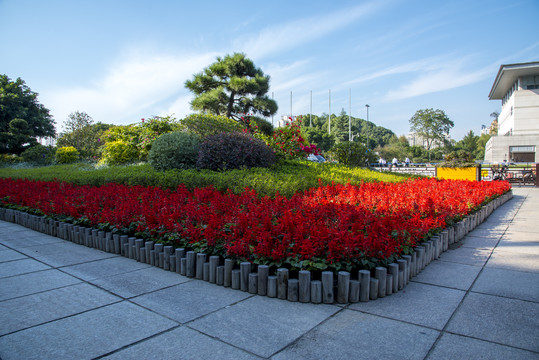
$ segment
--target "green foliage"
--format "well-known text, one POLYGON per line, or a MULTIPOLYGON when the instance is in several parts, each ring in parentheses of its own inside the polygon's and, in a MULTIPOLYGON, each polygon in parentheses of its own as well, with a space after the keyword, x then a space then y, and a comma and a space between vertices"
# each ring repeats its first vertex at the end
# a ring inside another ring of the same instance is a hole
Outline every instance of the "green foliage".
POLYGON ((275 129, 272 136, 268 136, 258 131, 258 129, 251 128, 251 131, 254 131, 256 137, 265 142, 275 153, 278 159, 305 159, 309 154, 318 152, 316 146, 310 144, 305 139, 302 133, 302 117, 297 117, 294 119, 290 118, 288 123, 283 127, 275 129))
POLYGON ((445 161, 437 165, 437 167, 448 167, 452 168, 471 167, 475 167, 478 165, 473 162, 473 156, 471 153, 464 150, 457 150, 450 153, 446 155, 445 161))
POLYGON ((241 132, 244 128, 242 125, 235 121, 224 116, 209 114, 192 114, 181 120, 180 121, 180 128, 187 131, 198 135, 203 138, 224 132, 241 132))
POLYGON ((79 159, 79 153, 77 149, 71 146, 67 146, 69 147, 61 147, 56 150, 56 154, 55 155, 56 161, 60 164, 67 164, 75 162, 79 159))
POLYGON ((128 163, 136 161, 139 157, 139 153, 136 148, 131 145, 125 141, 121 140, 117 140, 115 141, 107 142, 104 147, 101 162, 110 165, 115 165, 128 163))
POLYGON ((275 156, 271 149, 262 141, 246 133, 220 133, 222 134, 213 135, 207 138, 201 145, 197 163, 197 167, 204 169, 219 170, 225 170, 258 167, 269 167, 275 160, 275 156))
POLYGON ((476 148, 474 153, 476 161, 477 160, 483 160, 485 156, 485 150, 486 144, 492 136, 488 134, 481 134, 481 136, 477 139, 477 143, 476 148))
MULTIPOLYGON (((310 143, 315 144, 323 151, 328 151, 337 143, 349 141, 349 117, 343 111, 340 116, 331 115, 331 131, 330 133, 329 118, 327 114, 323 114, 320 116, 307 114, 302 116, 305 124, 302 129, 306 138, 310 143)), ((353 140, 364 144, 368 144, 369 149, 373 149, 378 146, 383 146, 389 143, 395 135, 392 131, 383 127, 377 126, 373 123, 359 118, 350 117, 351 132, 353 137, 353 140)))
POLYGON ((153 144, 148 156, 149 163, 155 168, 159 170, 194 168, 196 166, 199 148, 199 137, 194 134, 183 132, 172 132, 161 135, 153 144))
POLYGON ((20 154, 27 148, 36 144, 36 137, 46 137, 55 135, 54 121, 46 108, 37 101, 38 93, 32 92, 22 79, 18 78, 13 82, 7 75, 0 75, 0 153, 20 154))
POLYGON ((289 197, 298 192, 322 185, 327 185, 333 182, 342 184, 378 181, 391 182, 397 182, 409 179, 409 175, 393 173, 382 173, 362 168, 350 168, 339 164, 323 163, 314 163, 306 161, 284 161, 267 168, 238 169, 226 171, 198 170, 194 169, 158 171, 148 164, 101 167, 86 163, 78 163, 67 165, 56 165, 40 168, 16 169, 8 167, 0 168, 0 177, 23 178, 47 181, 63 181, 83 185, 87 184, 98 186, 111 182, 128 185, 158 186, 174 189, 182 183, 189 189, 200 187, 212 186, 221 192, 229 189, 236 194, 242 193, 246 187, 253 189, 261 196, 274 196, 277 191, 282 195, 289 197))
POLYGON ((217 61, 206 68, 200 73, 194 75, 192 80, 186 81, 185 86, 196 95, 191 104, 193 109, 218 115, 222 115, 240 122, 242 114, 253 113, 268 117, 277 112, 277 103, 266 95, 269 89, 269 76, 264 75, 262 70, 254 66, 253 62, 240 52, 232 55, 227 55, 223 58, 217 56, 217 61))
POLYGON ((102 137, 104 132, 114 125, 99 123, 94 124, 92 118, 84 112, 75 111, 69 115, 67 120, 64 123, 64 127, 67 131, 61 135, 57 142, 57 146, 62 147, 70 146, 74 147, 79 151, 81 158, 89 160, 96 160, 99 155, 99 147, 103 145, 102 137))
POLYGON ((249 127, 256 126, 257 131, 267 136, 271 136, 273 134, 274 128, 272 124, 270 122, 263 118, 255 116, 251 116, 250 118, 249 116, 249 127))
POLYGON ((30 163, 34 165, 48 165, 52 164, 55 159, 55 149, 50 146, 44 146, 40 144, 31 147, 25 150, 21 155, 22 159, 26 162, 30 163))
POLYGON ((409 121, 410 123, 410 130, 423 137, 426 143, 426 147, 427 151, 430 151, 435 141, 446 144, 446 139, 445 135, 449 133, 454 124, 442 110, 436 109, 437 110, 429 109, 423 109, 417 111, 409 121))
POLYGON ((375 162, 374 154, 368 150, 365 145, 357 142, 341 142, 343 143, 336 144, 328 153, 331 159, 336 161, 341 164, 348 166, 364 166, 370 163, 375 162))
POLYGON ((12 154, 0 154, 0 166, 8 166, 12 165, 17 164, 23 161, 22 157, 12 154))
POLYGON ((179 129, 180 125, 175 118, 169 116, 163 117, 156 116, 149 119, 142 119, 140 123, 124 126, 120 126, 112 127, 103 134, 103 139, 107 143, 112 142, 121 141, 128 145, 129 149, 129 158, 132 152, 136 153, 133 160, 127 161, 140 160, 146 160, 152 144, 159 136, 165 133, 171 132, 179 129))

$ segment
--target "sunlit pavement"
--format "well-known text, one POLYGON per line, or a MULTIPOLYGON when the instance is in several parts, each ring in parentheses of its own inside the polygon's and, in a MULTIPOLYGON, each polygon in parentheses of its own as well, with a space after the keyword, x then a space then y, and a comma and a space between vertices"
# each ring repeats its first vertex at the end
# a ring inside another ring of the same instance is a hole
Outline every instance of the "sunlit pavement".
POLYGON ((348 305, 326 305, 304 304, 262 297, 196 280, 118 256, 45 235, 8 222, 0 222, 0 356, 1 360, 16 359, 258 359, 262 358, 283 359, 539 359, 539 188, 514 188, 514 198, 502 206, 462 241, 428 266, 401 292, 373 301, 348 305))

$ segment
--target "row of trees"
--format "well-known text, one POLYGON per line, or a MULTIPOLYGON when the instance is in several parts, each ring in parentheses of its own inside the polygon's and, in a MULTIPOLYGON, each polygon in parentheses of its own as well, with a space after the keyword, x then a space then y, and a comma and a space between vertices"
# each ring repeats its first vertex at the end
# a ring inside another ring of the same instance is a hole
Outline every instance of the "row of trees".
MULTIPOLYGON (((303 115, 302 135, 307 142, 314 144, 325 153, 337 145, 349 142, 360 143, 367 149, 376 151, 385 158, 412 158, 414 162, 442 158, 444 153, 454 149, 462 149, 472 153, 475 158, 482 158, 487 136, 478 137, 471 132, 459 142, 448 142, 445 136, 454 125, 443 111, 430 109, 418 110, 410 120, 410 129, 425 140, 425 147, 410 146, 405 136, 398 138, 392 131, 359 118, 349 117, 343 109, 340 114, 303 115), (435 148, 434 144, 444 144, 435 148)), ((243 54, 236 53, 222 57, 186 82, 184 86, 195 94, 190 106, 199 112, 222 116, 235 121, 243 128, 252 130, 255 125, 258 132, 270 136, 273 132, 272 125, 263 119, 276 113, 278 108, 276 102, 267 96, 270 77, 266 75, 243 54)), ((37 102, 37 93, 32 92, 20 78, 13 82, 5 75, 0 75, 0 153, 20 154, 37 143, 36 137, 55 136, 54 122, 47 109, 37 102)), ((97 123, 86 113, 77 111, 70 115, 64 125, 66 131, 58 140, 58 146, 73 146, 78 150, 81 157, 87 159, 98 157, 106 133, 110 141, 118 131, 130 138, 140 138, 140 146, 147 152, 149 145, 157 135, 170 130, 150 128, 163 125, 167 122, 156 121, 138 126, 116 131, 112 125, 97 123), (129 133, 128 129, 135 129, 142 134, 129 133)))

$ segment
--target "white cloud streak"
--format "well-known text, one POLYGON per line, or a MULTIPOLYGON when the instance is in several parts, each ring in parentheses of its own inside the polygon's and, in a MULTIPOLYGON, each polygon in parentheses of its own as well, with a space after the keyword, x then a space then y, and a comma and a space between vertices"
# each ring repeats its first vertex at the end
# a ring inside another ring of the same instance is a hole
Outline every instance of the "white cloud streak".
POLYGON ((262 58, 265 56, 278 53, 323 36, 344 27, 353 22, 370 14, 380 8, 383 3, 382 1, 365 3, 355 7, 337 11, 329 14, 294 21, 266 28, 257 34, 253 36, 242 37, 234 42, 235 48, 241 49, 251 57, 256 58, 262 58))
MULTIPOLYGON (((76 110, 85 111, 97 121, 108 123, 133 123, 139 121, 138 115, 149 116, 158 114, 144 114, 145 110, 179 93, 184 91, 184 82, 214 59, 216 54, 208 54, 190 55, 155 55, 151 56, 131 55, 111 66, 104 77, 95 81, 88 86, 68 88, 54 91, 43 95, 53 114, 58 124, 64 121, 70 113, 76 110)), ((179 110, 186 111, 178 105, 178 99, 170 107, 179 110)), ((181 97, 182 101, 186 100, 187 108, 190 101, 181 97)))

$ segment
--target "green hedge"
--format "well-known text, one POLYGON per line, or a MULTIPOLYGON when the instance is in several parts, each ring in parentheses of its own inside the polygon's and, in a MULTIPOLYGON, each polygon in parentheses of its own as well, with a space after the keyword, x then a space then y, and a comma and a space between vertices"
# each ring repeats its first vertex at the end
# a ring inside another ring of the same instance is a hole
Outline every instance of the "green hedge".
POLYGON ((319 178, 323 185, 334 183, 354 183, 375 181, 396 182, 405 180, 411 176, 395 173, 387 174, 360 168, 349 168, 339 165, 327 163, 314 163, 303 161, 287 161, 268 168, 257 168, 234 170, 223 172, 207 170, 179 170, 157 171, 148 164, 120 166, 100 167, 82 163, 25 169, 0 168, 0 177, 23 178, 46 181, 51 181, 55 180, 69 182, 81 185, 86 184, 98 186, 110 182, 132 185, 157 186, 168 188, 174 188, 181 184, 185 184, 188 189, 213 185, 217 190, 224 191, 228 189, 235 193, 241 193, 247 187, 254 189, 258 194, 272 196, 278 191, 285 196, 290 196, 296 192, 319 186, 319 178))

